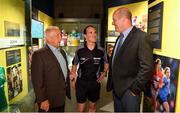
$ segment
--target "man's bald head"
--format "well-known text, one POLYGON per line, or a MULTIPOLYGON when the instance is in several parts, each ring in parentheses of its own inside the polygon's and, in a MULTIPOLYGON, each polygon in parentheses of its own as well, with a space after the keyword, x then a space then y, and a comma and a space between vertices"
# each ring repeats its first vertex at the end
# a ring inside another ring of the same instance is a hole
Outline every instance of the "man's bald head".
POLYGON ((131 27, 132 25, 132 19, 131 21, 132 15, 129 9, 124 7, 121 8, 118 8, 118 9, 114 11, 113 16, 113 23, 111 23, 115 26, 115 30, 118 32, 122 32, 131 27))
POLYGON ((118 8, 114 13, 114 14, 119 16, 120 17, 125 17, 131 21, 132 19, 132 14, 128 8, 122 7, 120 8, 118 8))

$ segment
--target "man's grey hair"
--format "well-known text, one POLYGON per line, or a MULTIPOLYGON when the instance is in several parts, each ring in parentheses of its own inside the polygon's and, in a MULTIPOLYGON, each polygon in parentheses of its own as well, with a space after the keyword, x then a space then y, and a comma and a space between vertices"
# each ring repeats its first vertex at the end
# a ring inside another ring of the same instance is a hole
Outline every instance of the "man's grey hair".
POLYGON ((44 37, 46 38, 49 37, 49 33, 50 33, 55 30, 60 30, 59 27, 55 26, 48 26, 45 31, 44 37))

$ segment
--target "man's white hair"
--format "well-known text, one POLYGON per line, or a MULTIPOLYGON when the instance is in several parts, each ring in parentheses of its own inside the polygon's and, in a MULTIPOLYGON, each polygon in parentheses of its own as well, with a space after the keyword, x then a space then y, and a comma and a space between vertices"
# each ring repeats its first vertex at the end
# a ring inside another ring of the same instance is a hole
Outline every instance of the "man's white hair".
POLYGON ((55 30, 60 30, 59 27, 55 26, 48 26, 45 31, 45 33, 44 37, 47 38, 48 38, 50 33, 55 30))

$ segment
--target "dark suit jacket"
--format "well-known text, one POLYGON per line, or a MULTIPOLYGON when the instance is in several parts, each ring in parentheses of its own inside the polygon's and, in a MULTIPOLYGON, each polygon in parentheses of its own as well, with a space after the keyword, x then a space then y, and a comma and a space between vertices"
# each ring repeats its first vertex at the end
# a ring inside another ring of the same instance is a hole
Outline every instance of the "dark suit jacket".
MULTIPOLYGON (((67 77, 67 81, 65 84, 65 81, 63 73, 58 61, 53 53, 47 45, 46 46, 34 52, 32 57, 31 74, 32 78, 32 82, 34 89, 37 103, 40 103, 45 100, 49 100, 50 105, 51 109, 52 107, 56 107, 63 106, 65 103, 65 98, 66 94, 70 99, 70 87, 69 83, 70 83, 68 73, 67 77)), ((66 55, 64 51, 62 49, 60 50, 66 61, 67 64, 67 62, 66 55)), ((68 64, 66 65, 68 66, 68 64)), ((68 67, 66 68, 68 69, 68 67)))
POLYGON ((111 91, 113 88, 114 93, 118 96, 122 96, 124 92, 128 89, 129 89, 134 93, 138 95, 144 88, 144 86, 152 74, 153 68, 153 63, 152 46, 150 39, 146 33, 135 27, 133 27, 133 28, 127 37, 122 46, 119 53, 118 53, 116 59, 115 57, 113 65, 111 60, 110 63, 110 67, 107 85, 107 91, 111 91))

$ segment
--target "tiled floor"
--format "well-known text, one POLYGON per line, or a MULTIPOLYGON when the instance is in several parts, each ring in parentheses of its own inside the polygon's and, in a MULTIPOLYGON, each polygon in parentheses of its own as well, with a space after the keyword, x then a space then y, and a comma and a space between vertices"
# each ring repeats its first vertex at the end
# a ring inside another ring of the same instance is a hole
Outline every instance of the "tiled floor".
MULTIPOLYGON (((35 98, 33 90, 30 90, 28 95, 25 98, 18 102, 14 104, 9 106, 8 109, 5 110, 5 112, 33 112, 37 111, 37 106, 34 102, 34 98, 35 98)), ((105 111, 103 112, 113 112, 113 108, 112 97, 111 92, 106 92, 106 84, 107 78, 102 81, 101 90, 101 95, 100 99, 97 103, 97 111, 101 112, 105 111)), ((75 96, 75 92, 72 88, 72 100, 68 100, 67 98, 66 102, 66 106, 65 111, 70 112, 76 111, 77 104, 76 101, 75 96)), ((87 109, 86 110, 87 112, 87 109)))

